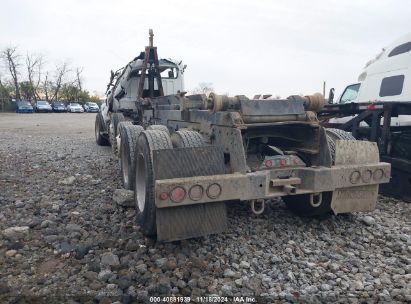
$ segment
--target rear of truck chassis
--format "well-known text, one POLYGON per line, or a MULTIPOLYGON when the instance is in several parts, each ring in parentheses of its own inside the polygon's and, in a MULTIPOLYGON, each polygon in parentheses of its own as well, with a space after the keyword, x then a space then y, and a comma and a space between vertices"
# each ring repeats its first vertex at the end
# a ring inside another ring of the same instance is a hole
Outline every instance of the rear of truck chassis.
MULTIPOLYGON (((109 128, 101 114, 96 117, 96 139, 98 144, 105 144, 109 141, 120 158, 123 186, 134 191, 140 229, 148 236, 157 235, 157 240, 170 241, 223 232, 227 228, 226 203, 237 200, 251 204, 251 212, 258 214, 263 213, 265 201, 281 197, 293 212, 305 216, 371 211, 375 209, 379 184, 388 182, 390 178, 390 164, 379 161, 378 147, 375 143, 355 140, 350 134, 339 130, 322 128, 316 114, 324 105, 324 99, 320 93, 310 96, 291 96, 286 99, 259 99, 251 100, 244 96, 229 97, 215 94, 186 96, 184 92, 173 95, 164 96, 162 88, 156 49, 152 44, 152 35, 150 45, 141 56, 143 61, 140 81, 137 90, 137 99, 133 102, 123 102, 112 93, 106 98, 111 122, 109 128)), ((110 91, 115 92, 118 84, 110 91)))
MULTIPOLYGON (((172 120, 164 121, 171 133, 176 131, 179 127, 200 133, 208 144, 201 147, 178 148, 153 151, 153 158, 155 182, 155 204, 157 212, 157 230, 158 238, 164 240, 172 240, 223 231, 226 227, 225 202, 236 200, 250 203, 252 211, 257 214, 263 211, 265 201, 283 196, 288 206, 302 215, 320 215, 331 212, 336 213, 359 212, 371 211, 375 209, 379 184, 388 182, 390 177, 390 164, 379 162, 378 149, 375 143, 351 140, 339 140, 332 142, 326 132, 311 115, 306 113, 303 100, 296 99, 282 100, 250 100, 237 96, 236 107, 211 112, 196 105, 201 109, 191 109, 185 113, 186 120, 172 120)), ((218 97, 212 96, 211 103, 217 102, 218 97)), ((210 103, 204 96, 203 104, 210 103)), ((191 101, 185 101, 186 108, 191 101)))

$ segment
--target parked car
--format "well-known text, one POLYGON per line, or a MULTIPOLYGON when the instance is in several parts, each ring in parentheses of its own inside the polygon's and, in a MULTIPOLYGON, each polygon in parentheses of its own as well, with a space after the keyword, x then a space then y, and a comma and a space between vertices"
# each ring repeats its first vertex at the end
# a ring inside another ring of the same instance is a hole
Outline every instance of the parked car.
POLYGON ((64 103, 57 101, 55 101, 51 104, 53 112, 67 112, 66 105, 65 107, 64 103))
POLYGON ((37 101, 34 108, 35 108, 35 112, 39 113, 40 112, 52 112, 52 108, 50 104, 46 101, 42 100, 38 100, 40 101, 37 101))
POLYGON ((85 113, 86 112, 94 112, 96 113, 100 111, 99 107, 96 103, 92 102, 86 102, 84 106, 85 113))
POLYGON ((30 102, 26 101, 18 101, 16 104, 16 113, 33 113, 34 111, 33 107, 30 102))
POLYGON ((82 113, 84 112, 84 108, 78 103, 74 102, 70 102, 72 103, 69 103, 67 107, 67 111, 72 113, 76 112, 78 113, 82 113))

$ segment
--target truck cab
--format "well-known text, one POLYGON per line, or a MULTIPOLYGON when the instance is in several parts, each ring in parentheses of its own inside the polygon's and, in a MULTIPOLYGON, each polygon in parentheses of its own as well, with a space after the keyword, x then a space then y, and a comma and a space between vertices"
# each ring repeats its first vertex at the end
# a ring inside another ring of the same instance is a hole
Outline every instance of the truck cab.
MULTIPOLYGON (((358 103, 367 102, 392 102, 411 101, 411 32, 387 46, 373 59, 368 62, 361 73, 358 78, 358 82, 347 86, 336 102, 341 104, 354 102, 358 103)), ((398 126, 411 125, 411 116, 407 115, 402 115, 392 119, 392 125, 398 126)))
MULTIPOLYGON (((123 68, 117 71, 112 78, 110 86, 114 87, 108 90, 107 95, 107 102, 113 112, 125 112, 135 110, 135 103, 138 98, 155 97, 161 96, 157 84, 158 83, 154 82, 154 90, 151 97, 150 95, 149 86, 149 77, 144 77, 144 84, 140 85, 144 61, 143 53, 142 53, 123 68), (142 87, 142 92, 138 92, 141 85, 142 87)), ((186 66, 183 66, 181 60, 180 62, 170 59, 159 59, 159 67, 164 94, 165 95, 171 95, 184 91, 184 78, 183 74, 186 66)), ((145 69, 146 76, 149 70, 145 69)))

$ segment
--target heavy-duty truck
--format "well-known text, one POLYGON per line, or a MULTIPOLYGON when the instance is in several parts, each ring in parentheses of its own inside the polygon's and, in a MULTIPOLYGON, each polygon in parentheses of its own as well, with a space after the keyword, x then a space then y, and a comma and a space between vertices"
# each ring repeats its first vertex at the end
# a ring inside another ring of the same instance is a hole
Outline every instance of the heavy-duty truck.
POLYGON ((124 68, 111 75, 105 103, 96 118, 95 127, 96 140, 99 145, 112 145, 114 151, 119 157, 123 184, 125 188, 133 190, 140 228, 148 236, 157 236, 157 240, 170 241, 223 232, 227 228, 226 203, 237 201, 249 203, 253 214, 262 214, 268 200, 281 198, 292 211, 302 216, 322 216, 332 213, 367 212, 375 209, 379 184, 388 182, 390 178, 390 164, 379 161, 378 149, 376 143, 355 140, 349 133, 340 130, 322 128, 315 113, 323 107, 325 101, 321 93, 310 96, 291 96, 286 99, 250 99, 242 95, 231 97, 214 94, 187 95, 183 89, 182 74, 185 67, 175 61, 158 59, 157 48, 153 46, 153 34, 150 30, 150 42, 143 52, 124 68), (164 84, 170 80, 175 82, 166 93, 164 84))

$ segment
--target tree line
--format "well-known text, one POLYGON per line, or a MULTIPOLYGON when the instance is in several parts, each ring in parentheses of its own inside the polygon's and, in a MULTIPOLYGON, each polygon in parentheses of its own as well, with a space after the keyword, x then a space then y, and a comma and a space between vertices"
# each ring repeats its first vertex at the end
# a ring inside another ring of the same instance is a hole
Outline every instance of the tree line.
POLYGON ((57 64, 49 65, 44 55, 28 52, 23 56, 17 46, 12 46, 0 49, 0 62, 2 65, 0 72, 0 101, 5 102, 9 102, 13 99, 17 100, 26 100, 32 102, 39 100, 54 101, 76 101, 82 103, 89 101, 99 102, 98 97, 90 96, 89 92, 83 88, 83 73, 84 69, 81 67, 74 67, 67 61, 57 64))

